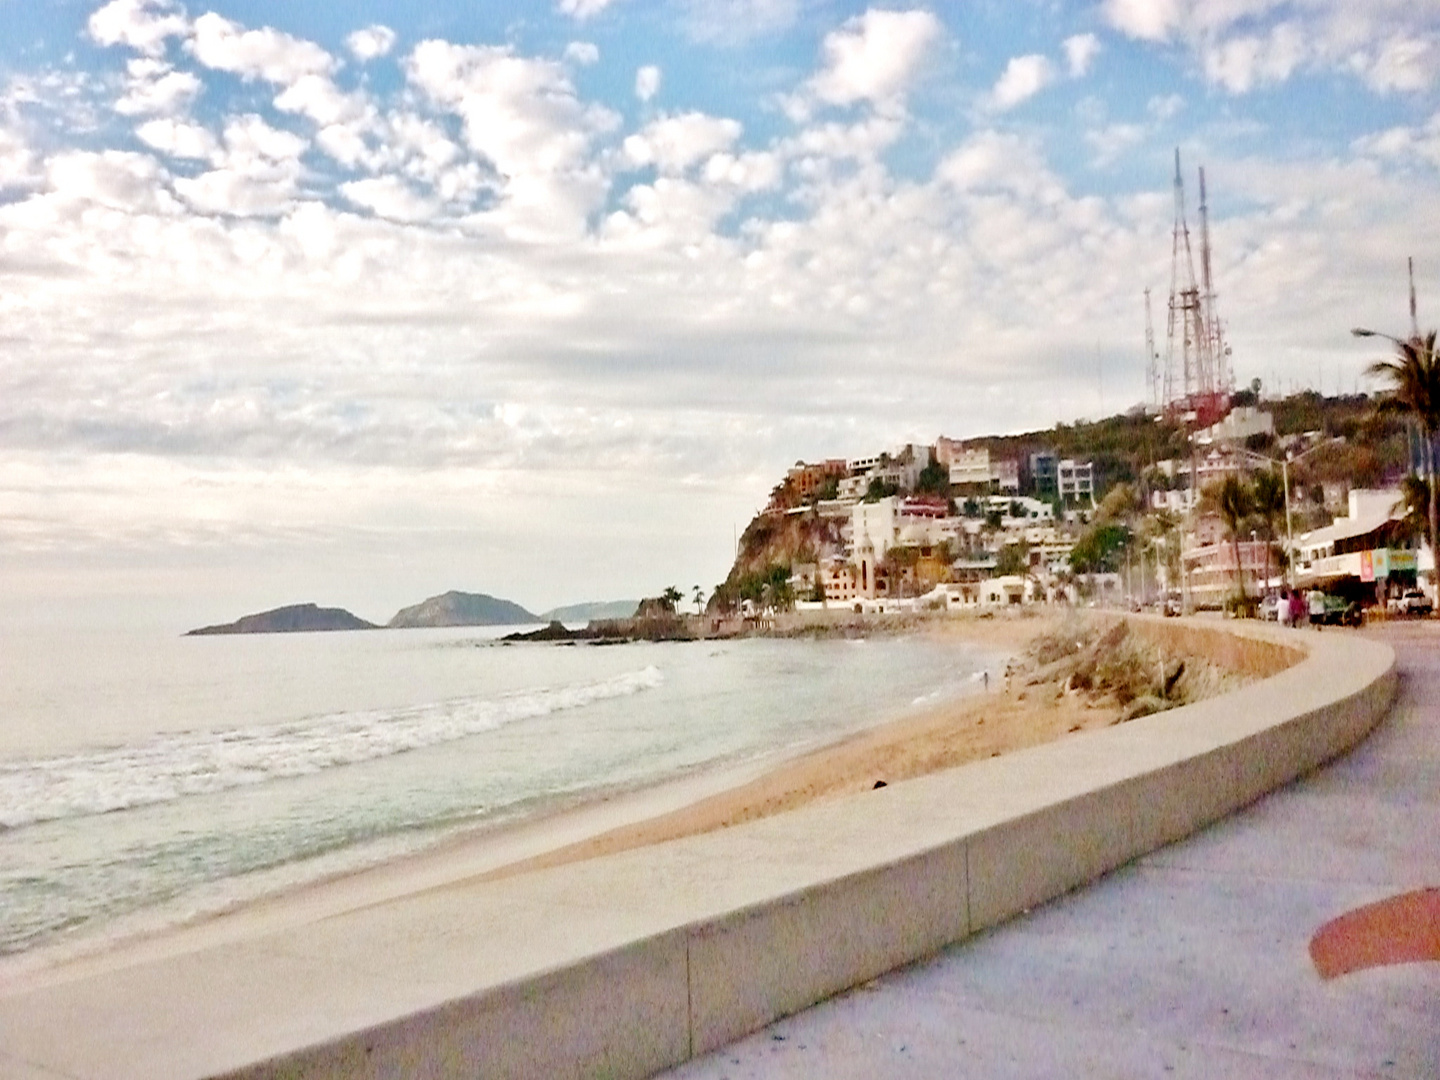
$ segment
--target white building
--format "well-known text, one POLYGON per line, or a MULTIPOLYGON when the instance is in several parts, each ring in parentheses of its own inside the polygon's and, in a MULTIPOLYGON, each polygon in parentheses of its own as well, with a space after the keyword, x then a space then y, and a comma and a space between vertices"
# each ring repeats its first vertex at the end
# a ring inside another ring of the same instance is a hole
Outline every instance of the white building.
POLYGON ((1275 426, 1272 414, 1252 406, 1237 406, 1217 424, 1196 433, 1194 440, 1200 444, 1223 443, 1242 443, 1252 436, 1262 434, 1275 435, 1275 426))
POLYGON ((854 505, 851 511, 851 534, 850 541, 853 551, 858 554, 867 542, 877 561, 884 559, 886 553, 897 541, 898 512, 899 498, 892 496, 871 503, 861 502, 854 505))
POLYGON ((952 486, 971 491, 990 491, 993 479, 991 456, 988 449, 981 448, 959 451, 958 456, 952 451, 949 472, 949 479, 952 486))
POLYGON ((1082 462, 1071 459, 1061 459, 1057 467, 1057 475, 1058 491, 1061 498, 1070 501, 1094 501, 1094 471, 1092 462, 1082 462))

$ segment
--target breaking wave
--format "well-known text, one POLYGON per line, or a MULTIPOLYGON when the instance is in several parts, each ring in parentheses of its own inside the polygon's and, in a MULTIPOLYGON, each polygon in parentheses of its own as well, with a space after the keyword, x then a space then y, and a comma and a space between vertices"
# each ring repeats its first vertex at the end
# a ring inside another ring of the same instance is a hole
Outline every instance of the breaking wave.
POLYGON ((655 688, 664 682, 661 672, 653 666, 600 681, 485 698, 465 698, 403 708, 332 713, 282 725, 166 735, 135 744, 44 759, 0 763, 0 829, 12 829, 41 822, 118 811, 314 773, 458 740, 509 724, 655 688))

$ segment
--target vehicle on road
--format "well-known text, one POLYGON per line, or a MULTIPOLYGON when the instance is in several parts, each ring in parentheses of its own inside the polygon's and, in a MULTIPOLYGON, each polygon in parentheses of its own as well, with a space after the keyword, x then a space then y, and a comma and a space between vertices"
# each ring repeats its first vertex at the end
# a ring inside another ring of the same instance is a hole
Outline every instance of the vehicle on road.
POLYGON ((1409 589, 1401 596, 1390 600, 1388 606, 1391 612, 1398 615, 1421 616, 1430 615, 1433 606, 1431 601, 1425 593, 1418 589, 1409 589))

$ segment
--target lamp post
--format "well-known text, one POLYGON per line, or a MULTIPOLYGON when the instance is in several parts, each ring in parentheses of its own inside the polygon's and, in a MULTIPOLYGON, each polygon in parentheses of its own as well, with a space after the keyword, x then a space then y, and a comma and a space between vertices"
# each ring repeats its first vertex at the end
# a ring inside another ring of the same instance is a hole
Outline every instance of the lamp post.
POLYGON ((1290 497, 1290 486, 1288 476, 1288 467, 1291 462, 1297 463, 1320 448, 1338 440, 1332 437, 1315 444, 1298 455, 1287 454, 1281 459, 1274 458, 1243 448, 1236 448, 1238 454, 1257 462, 1264 462, 1272 466, 1279 464, 1282 470, 1282 483, 1285 495, 1286 531, 1286 579, 1287 587, 1293 587, 1293 522, 1290 497))

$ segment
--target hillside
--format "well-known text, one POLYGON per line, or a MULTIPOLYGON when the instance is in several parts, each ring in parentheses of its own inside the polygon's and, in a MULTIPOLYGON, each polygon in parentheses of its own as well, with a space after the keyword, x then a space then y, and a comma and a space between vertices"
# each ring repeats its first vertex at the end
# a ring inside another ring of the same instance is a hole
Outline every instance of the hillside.
MULTIPOLYGON (((1376 398, 1363 394, 1325 397, 1311 390, 1279 399, 1257 401, 1253 391, 1235 394, 1235 405, 1255 405, 1273 415, 1276 434, 1257 436, 1246 442, 1249 450, 1279 461, 1286 438, 1314 432, 1334 439, 1289 469, 1292 483, 1306 498, 1295 507, 1297 527, 1315 527, 1331 520, 1319 503, 1324 487, 1377 487, 1396 483, 1406 470, 1408 453, 1405 426, 1396 417, 1376 414, 1376 398)), ((1186 430, 1179 424, 1136 410, 1095 421, 1056 424, 1053 428, 1008 435, 976 436, 962 440, 966 449, 988 449, 993 460, 1025 462, 1035 452, 1094 463, 1095 500, 1098 505, 1117 484, 1132 484, 1142 505, 1148 505, 1150 490, 1174 487, 1176 481, 1157 466, 1167 460, 1181 463, 1181 471, 1188 471, 1190 452, 1186 430)), ((838 544, 836 519, 822 519, 813 505, 808 511, 781 515, 761 512, 745 529, 731 571, 712 599, 712 608, 725 609, 744 598, 759 602, 768 588, 773 596, 782 590, 795 564, 815 561, 817 552, 838 544)), ((877 452, 878 447, 853 447, 854 457, 877 452)))
POLYGON ((446 627, 529 624, 542 621, 539 617, 513 602, 484 594, 472 594, 453 590, 400 610, 386 625, 391 628, 446 627))
POLYGON ((360 618, 346 610, 338 608, 321 608, 312 603, 285 606, 260 613, 246 615, 231 623, 204 627, 188 631, 187 636, 264 633, 308 632, 377 629, 376 625, 360 618))

